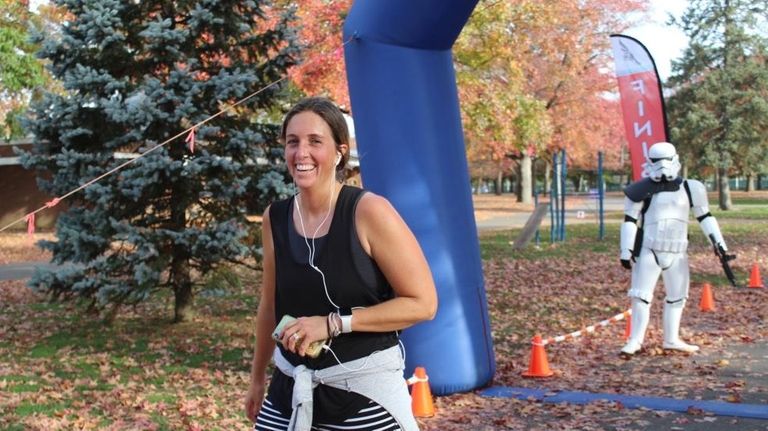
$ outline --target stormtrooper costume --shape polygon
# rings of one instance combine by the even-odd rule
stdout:
[[[685,343],[679,337],[680,324],[689,289],[689,265],[687,256],[689,208],[692,209],[705,235],[727,251],[717,220],[709,213],[706,189],[701,182],[694,180],[685,180],[679,177],[680,164],[674,145],[662,141],[653,145],[648,152],[643,179],[629,185],[625,190],[625,218],[620,231],[620,261],[624,267],[631,270],[631,332],[628,342],[621,350],[622,354],[633,355],[641,349],[650,316],[650,305],[658,278],[662,275],[666,294],[663,313],[663,348],[688,352],[698,351],[698,346]],[[642,217],[641,228],[637,223]]]

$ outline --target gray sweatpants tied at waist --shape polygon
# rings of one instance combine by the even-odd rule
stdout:
[[[288,431],[307,431],[311,430],[313,411],[313,389],[320,384],[357,393],[379,404],[392,415],[404,431],[418,431],[418,426],[411,410],[411,400],[403,374],[404,365],[399,346],[394,346],[385,350],[376,352],[366,357],[318,370],[310,369],[303,365],[293,366],[281,353],[280,349],[276,349],[274,355],[275,364],[281,372],[294,379],[292,410]]]

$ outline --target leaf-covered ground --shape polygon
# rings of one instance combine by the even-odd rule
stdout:
[[[199,316],[189,323],[169,324],[170,309],[153,303],[123,314],[112,327],[104,327],[98,318],[91,318],[72,306],[44,303],[20,282],[3,282],[0,289],[0,430],[102,429],[119,430],[152,430],[245,429],[241,405],[245,388],[250,354],[252,319],[255,309],[254,296],[246,292],[221,295],[213,292],[211,296],[198,298]]]
[[[606,241],[595,241],[596,229],[593,225],[572,226],[566,243],[512,254],[509,244],[517,232],[497,232],[481,236],[485,275],[497,367],[493,385],[702,399],[768,405],[768,328],[764,322],[768,311],[768,289],[735,289],[727,285],[717,262],[695,226],[691,226],[692,289],[683,324],[683,337],[702,346],[702,352],[694,355],[666,354],[660,350],[662,286],[658,286],[645,352],[628,361],[617,355],[623,343],[623,321],[576,340],[547,345],[546,352],[555,376],[545,379],[525,379],[519,374],[528,368],[531,337],[538,332],[547,338],[575,331],[626,310],[629,303],[626,293],[630,275],[617,262],[618,227],[609,225]],[[98,318],[86,315],[76,304],[49,304],[19,282],[0,282],[0,430],[203,430],[249,429],[242,413],[242,400],[247,384],[258,274],[244,273],[242,288],[212,289],[197,298],[198,316],[190,323],[170,325],[169,298],[159,298],[120,315],[113,327],[104,327]],[[482,398],[475,392],[436,398],[436,417],[419,420],[424,430],[568,429],[625,430],[656,429],[708,430],[713,429],[768,429],[768,421],[711,416],[693,410],[687,414],[626,409],[621,404],[604,402],[586,405],[546,404],[530,400]],[[744,284],[753,263],[768,271],[764,250],[768,249],[768,229],[759,219],[767,213],[749,208],[744,218],[718,213],[731,249],[739,255],[733,266]],[[705,313],[697,310],[703,280],[713,284],[717,311]],[[31,249],[14,245],[1,255],[22,261],[40,255]]]
[[[727,283],[719,264],[694,221],[690,226],[691,292],[681,331],[684,339],[701,346],[703,352],[691,355],[662,352],[661,314],[664,295],[663,285],[658,284],[644,352],[628,361],[617,354],[624,343],[625,322],[620,322],[574,340],[547,345],[546,352],[554,377],[543,379],[526,379],[520,374],[528,368],[532,336],[537,333],[546,338],[570,333],[613,316],[629,308],[626,292],[630,281],[629,272],[620,266],[617,255],[618,224],[609,225],[605,241],[596,241],[597,230],[595,225],[570,226],[566,243],[552,246],[545,242],[539,250],[531,247],[513,255],[509,245],[518,232],[497,232],[481,235],[485,278],[494,342],[497,370],[492,385],[546,389],[552,392],[573,391],[696,399],[768,405],[768,326],[765,321],[768,310],[768,289],[733,288]],[[489,399],[470,393],[437,398],[437,417],[422,421],[426,430],[493,429],[609,429],[613,430],[667,429],[704,430],[735,429],[768,429],[768,421],[708,415],[695,411],[684,414],[627,409],[615,403],[595,403],[587,405],[547,404],[525,400]],[[730,249],[739,256],[732,265],[741,285],[746,285],[752,265],[756,263],[764,270],[768,267],[768,230],[765,193],[758,197],[736,194],[737,212],[712,211],[720,221]],[[703,281],[713,285],[716,312],[701,312],[698,308]],[[480,207],[483,211],[503,212],[503,199],[487,197]]]
[[[700,312],[698,306],[701,290],[701,282],[692,283],[689,303],[683,322],[683,338],[702,346],[702,352],[694,355],[664,353],[661,349],[661,307],[664,287],[658,286],[644,352],[629,361],[617,354],[624,343],[625,322],[620,322],[574,340],[547,345],[546,350],[549,363],[556,375],[545,379],[528,379],[520,376],[529,366],[532,334],[540,333],[546,338],[567,334],[627,310],[629,303],[626,292],[630,277],[614,256],[587,250],[564,257],[528,259],[493,259],[485,263],[486,286],[491,314],[497,369],[493,385],[618,394],[714,400],[768,405],[768,326],[764,323],[768,309],[768,295],[765,289],[734,289],[724,283],[711,252],[703,247],[695,247],[690,259],[699,279],[715,281],[716,312]],[[742,429],[768,429],[768,421],[652,412],[626,409],[614,403],[601,403],[584,406],[540,404],[536,402],[482,398],[475,394],[460,394],[438,399],[439,416],[424,422],[426,430],[467,429],[661,429],[695,429],[696,424],[710,425],[717,430],[737,425]],[[766,262],[754,251],[739,254],[741,262]],[[735,269],[746,280],[748,268],[739,263]],[[762,237],[759,248],[768,247],[768,238]]]

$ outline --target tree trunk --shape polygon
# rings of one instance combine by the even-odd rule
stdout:
[[[533,200],[532,173],[532,158],[526,153],[524,153],[522,159],[519,164],[518,175],[520,186],[520,193],[518,196],[518,202],[526,204],[531,204]]]
[[[175,298],[174,311],[174,323],[189,321],[193,315],[193,295],[190,266],[190,256],[186,246],[177,244],[173,244],[172,248],[172,259],[170,267],[170,279],[174,293]],[[181,232],[186,226],[186,206],[183,199],[175,197],[183,196],[183,190],[176,187],[184,187],[180,185],[174,187],[171,193],[174,201],[171,205],[171,223],[172,229]]]
[[[619,175],[619,181],[620,189],[623,190],[632,180],[632,168],[631,161],[628,165],[626,162],[628,149],[626,145],[621,145],[620,154],[620,163],[621,171]]]
[[[545,163],[544,176],[544,194],[548,195],[550,194],[551,180],[551,173],[552,167],[551,162],[547,160]]]
[[[503,170],[499,167],[497,175],[496,183],[495,188],[495,194],[497,195],[501,195],[503,190]]]
[[[730,210],[732,207],[731,195],[730,194],[729,177],[726,169],[720,168],[718,170],[718,188],[719,208],[722,210]]]
[[[103,317],[103,323],[107,326],[112,326],[118,314],[121,307],[121,303],[117,301],[117,303],[110,305]]]
[[[176,323],[189,321],[194,316],[192,284],[189,280],[185,283],[181,283],[174,286],[175,301],[174,312],[174,322]]]
[[[174,306],[174,323],[189,321],[193,316],[193,293],[188,256],[186,254],[186,250],[182,251],[178,249],[184,247],[174,247],[174,255],[171,264],[171,279],[173,287],[175,301]]]
[[[688,178],[688,169],[687,165],[683,164],[681,168],[681,177],[684,178]]]
[[[98,301],[96,299],[92,299],[85,312],[86,314],[92,317],[94,316],[98,316],[100,312],[98,305]]]
[[[752,192],[756,190],[756,175],[752,173],[747,174],[746,188],[746,192]]]

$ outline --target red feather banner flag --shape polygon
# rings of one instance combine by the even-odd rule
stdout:
[[[611,39],[615,63],[615,71],[618,82],[626,136],[629,146],[632,169],[632,176],[634,181],[641,179],[648,150],[654,143],[668,141],[668,131],[661,84],[655,64],[650,54],[643,44],[631,37],[623,35],[612,35]]]

